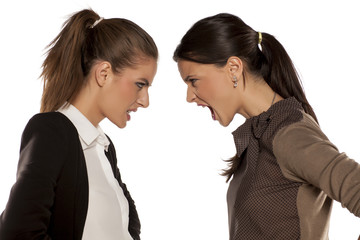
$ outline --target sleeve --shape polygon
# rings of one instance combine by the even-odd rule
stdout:
[[[273,150],[283,173],[289,179],[300,182],[308,183],[322,190],[331,198],[339,202],[356,216],[360,217],[360,165],[344,153],[340,153],[337,149],[322,132],[318,126],[309,116],[305,115],[304,120],[285,127],[278,132],[273,141]]]
[[[36,115],[30,120],[25,129],[22,136],[20,151],[20,158],[19,160],[16,181],[11,190],[7,205],[0,217],[0,239],[8,239],[6,240],[19,239],[23,240],[32,239],[52,239],[47,233],[51,215],[51,208],[54,203],[56,183],[62,167],[63,162],[63,157],[66,152],[64,141],[62,137],[62,131],[41,115]]]

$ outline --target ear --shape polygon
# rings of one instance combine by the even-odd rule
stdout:
[[[239,80],[242,75],[244,69],[243,62],[239,57],[235,56],[230,56],[232,57],[229,57],[226,65],[226,69],[231,79],[233,79],[233,76],[236,76]]]
[[[99,87],[103,87],[108,81],[112,72],[111,64],[109,63],[110,62],[104,61],[97,64],[95,70],[95,79]]]

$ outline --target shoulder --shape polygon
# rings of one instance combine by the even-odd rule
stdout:
[[[302,121],[303,117],[303,110],[300,104],[296,100],[295,98],[289,98],[278,102],[272,106],[268,111],[263,113],[257,117],[252,120],[251,128],[256,138],[260,138],[263,143],[263,146],[267,148],[271,151],[273,147],[273,142],[274,138],[278,133],[282,129],[288,126],[298,122]]]
[[[29,121],[24,130],[21,138],[20,157],[18,167],[18,176],[22,176],[26,172],[37,173],[37,169],[47,170],[42,173],[38,175],[57,176],[59,174],[58,170],[62,169],[63,164],[78,156],[78,151],[81,150],[81,146],[77,132],[75,127],[67,117],[58,112],[51,112],[47,113],[42,113],[34,115]]]
[[[75,126],[71,123],[71,122],[66,116],[59,112],[49,112],[45,113],[40,113],[35,115],[29,120],[28,125],[35,126],[43,126],[54,127],[71,128]]]
[[[303,119],[288,125],[280,129],[276,134],[273,140],[273,152],[277,160],[285,175],[292,178],[296,176],[304,176],[303,169],[308,168],[318,162],[327,155],[333,152],[337,152],[337,148],[329,141],[327,137],[322,131],[314,119],[308,114],[302,111]],[[299,181],[303,179],[295,179]]]
[[[38,140],[42,143],[46,145],[55,144],[62,144],[65,142],[72,142],[78,138],[78,134],[76,128],[72,123],[66,116],[61,113],[57,112],[48,112],[46,113],[40,113],[33,116],[28,122],[23,132],[22,137],[22,144],[26,143],[30,141]]]
[[[301,121],[303,120],[304,115],[303,108],[302,108],[300,103],[294,98],[289,98],[282,101],[278,102],[278,105],[274,107],[273,111],[270,115],[271,120],[270,127],[275,130],[274,131],[275,136],[279,131],[280,130],[285,127]]]
[[[252,128],[256,137],[263,136],[263,140],[268,142],[270,145],[274,137],[279,131],[281,129],[287,126],[297,122],[301,121],[303,117],[302,113],[303,109],[300,103],[293,97],[291,97],[280,101],[271,106],[268,111],[263,113],[256,117],[252,121]]]
[[[274,148],[282,145],[279,143],[284,143],[287,141],[291,140],[292,143],[299,141],[300,142],[306,140],[302,138],[311,138],[316,137],[322,140],[328,140],[326,136],[322,131],[316,121],[308,114],[301,110],[302,117],[300,121],[294,122],[283,127],[278,131],[273,140],[274,144]]]
[[[72,123],[66,116],[61,113],[57,112],[48,112],[46,113],[40,113],[35,115],[30,119],[25,128],[25,132],[27,130],[31,132],[41,130],[46,131],[51,130],[49,131],[64,132],[62,131],[69,132],[77,132],[75,127]]]

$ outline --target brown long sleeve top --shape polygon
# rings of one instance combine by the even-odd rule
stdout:
[[[339,151],[322,132],[316,122],[307,114],[303,110],[300,103],[294,98],[288,98],[275,104],[267,111],[255,117],[249,119],[233,133],[238,157],[239,167],[233,176],[229,186],[228,197],[230,240],[251,239],[299,239],[303,240],[328,239],[329,222],[332,203],[332,198],[338,201],[356,215],[360,217],[360,165]]]

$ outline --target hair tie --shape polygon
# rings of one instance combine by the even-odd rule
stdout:
[[[96,20],[90,28],[93,28],[105,18],[101,17],[97,20]]]
[[[262,39],[262,33],[260,32],[258,32],[258,46],[261,52],[262,50],[262,45],[261,47]]]

